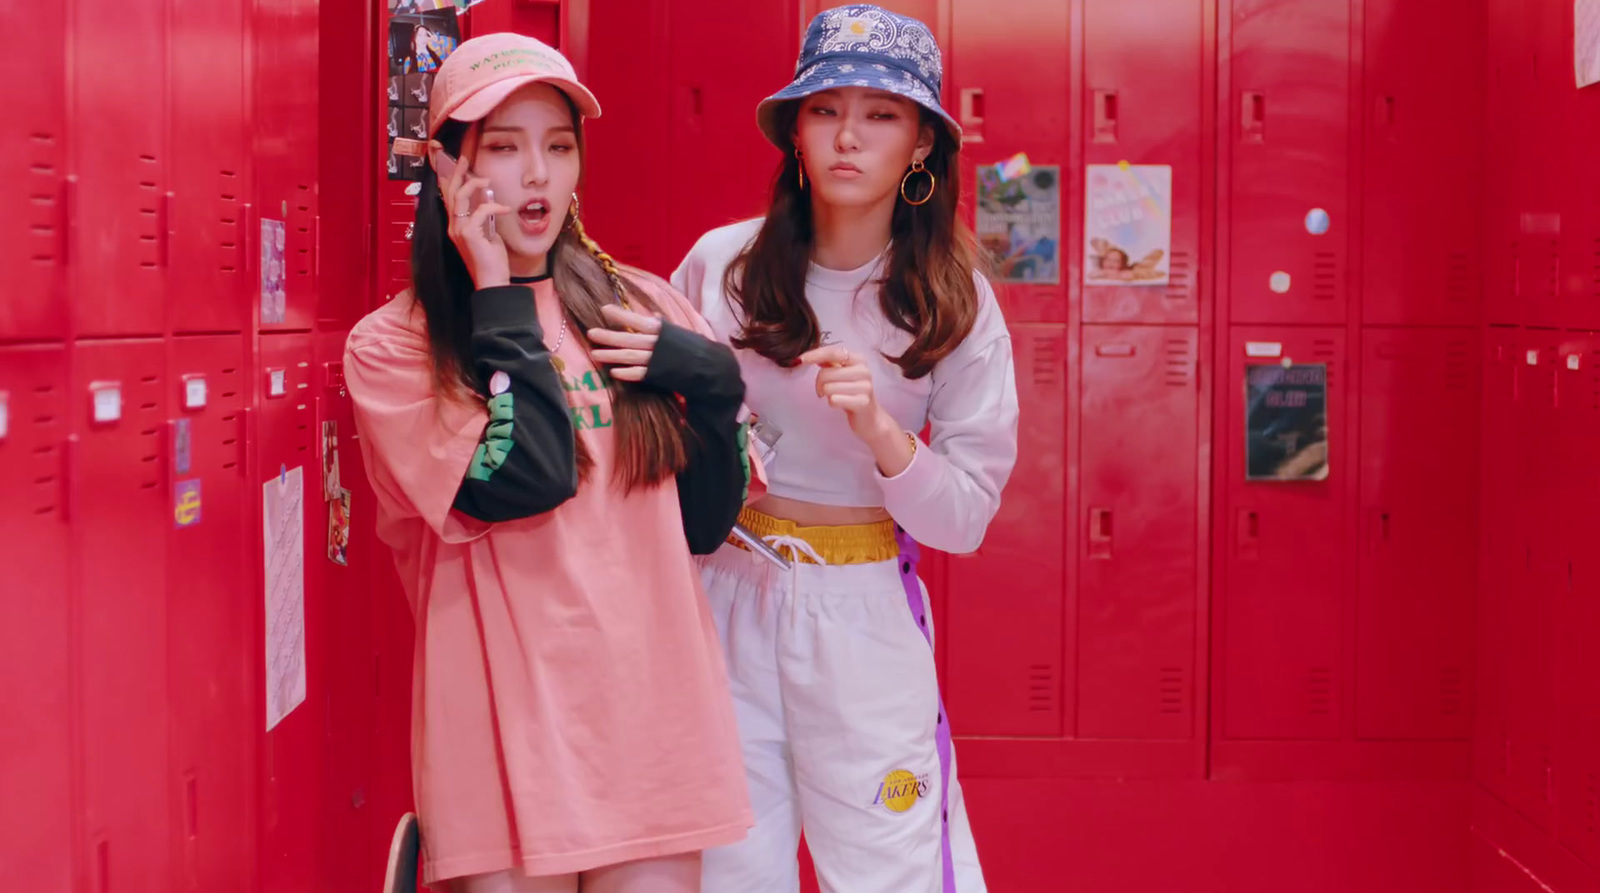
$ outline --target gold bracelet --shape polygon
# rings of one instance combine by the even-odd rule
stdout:
[[[918,449],[918,439],[915,435],[908,431],[905,431],[906,435],[910,443],[912,451],[912,457],[914,458]]]

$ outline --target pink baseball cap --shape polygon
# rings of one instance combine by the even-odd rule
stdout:
[[[570,62],[555,49],[532,37],[507,32],[476,37],[461,43],[442,64],[434,82],[430,99],[430,137],[434,136],[447,119],[468,122],[481,120],[517,89],[532,83],[547,83],[563,91],[584,117],[597,118],[601,113],[600,106],[591,92],[580,83]]]

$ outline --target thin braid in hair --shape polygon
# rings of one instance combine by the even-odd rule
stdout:
[[[600,264],[611,283],[616,298],[625,308],[630,306],[626,299],[621,274],[613,258],[598,245],[587,233],[579,217],[575,213],[571,219],[573,232],[583,245]]]

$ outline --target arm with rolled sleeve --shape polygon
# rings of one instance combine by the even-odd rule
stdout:
[[[918,442],[910,464],[894,477],[878,476],[887,511],[910,536],[926,546],[957,554],[977,551],[1000,504],[1001,494],[1016,463],[1019,413],[1010,336],[993,294],[986,281],[979,279],[980,312],[973,329],[961,345],[934,368],[929,414],[931,433],[929,444]]]

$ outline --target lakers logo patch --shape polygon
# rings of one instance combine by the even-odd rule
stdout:
[[[918,800],[928,795],[929,780],[927,775],[915,775],[905,770],[894,770],[889,773],[880,784],[872,806],[881,806],[894,813],[904,813],[910,810]]]

